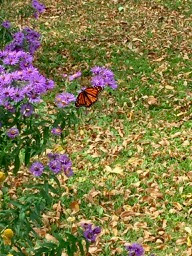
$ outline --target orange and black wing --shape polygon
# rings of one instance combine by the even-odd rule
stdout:
[[[79,93],[79,95],[77,97],[75,104],[76,107],[85,106],[86,105],[84,92],[83,92]]]
[[[98,100],[97,99],[99,93],[102,89],[102,88],[98,86],[99,87],[89,87],[87,88],[79,94],[75,103],[75,106],[78,107],[82,106],[89,107]]]
[[[89,87],[85,89],[85,93],[88,95],[90,95],[94,97],[97,97],[99,93],[102,89],[102,87],[98,86],[96,87]]]

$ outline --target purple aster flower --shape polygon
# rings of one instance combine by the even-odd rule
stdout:
[[[114,90],[117,89],[118,86],[115,80],[114,79],[109,81],[107,82],[109,83],[107,83],[109,87],[110,87]]]
[[[21,110],[20,110],[22,115],[26,117],[27,117],[31,116],[34,111],[34,109],[33,105],[29,103],[26,103],[21,106]]]
[[[105,86],[105,82],[104,78],[100,75],[99,75],[92,77],[92,78],[91,82],[94,87],[98,86],[103,87]]]
[[[62,129],[60,127],[56,127],[52,129],[51,132],[53,135],[60,136],[62,132]]]
[[[49,165],[49,168],[56,174],[60,172],[62,168],[60,161],[56,160],[51,160],[48,165]]]
[[[27,80],[28,80],[32,79],[30,78],[36,76],[39,72],[38,71],[36,67],[35,69],[32,65],[31,67],[29,67],[23,70],[22,71],[23,78]]]
[[[16,80],[14,81],[25,80],[24,73],[23,75],[23,70],[21,71],[20,69],[19,71],[15,71],[11,73],[10,72],[13,81]]]
[[[40,34],[37,32],[29,28],[24,28],[23,31],[16,32],[13,36],[13,41],[12,41],[7,45],[6,45],[5,49],[11,51],[17,51],[17,52],[25,48],[26,51],[33,55],[35,51],[39,48],[41,44],[40,41]]]
[[[144,254],[144,249],[141,245],[137,243],[134,243],[125,247],[129,254],[129,256],[143,256]]]
[[[10,74],[6,73],[2,74],[0,76],[0,87],[2,85],[6,85],[6,86],[10,84],[11,84],[12,80],[12,78]]]
[[[6,56],[7,55],[7,51],[6,50],[2,50],[1,52],[0,50],[0,58],[2,58]]]
[[[18,63],[19,61],[19,59],[14,56],[10,56],[10,55],[6,57],[3,61],[4,64],[7,65],[14,65]]]
[[[23,30],[24,33],[26,34],[30,34],[32,30],[31,28],[27,27],[26,26]]]
[[[68,79],[70,80],[68,81],[71,81],[80,77],[81,77],[82,73],[79,71],[78,72],[72,75],[70,75]]]
[[[75,101],[76,99],[74,95],[70,93],[66,92],[56,95],[55,101],[58,108],[62,108],[67,106],[70,103]]]
[[[33,66],[32,65],[33,57],[29,54],[27,53],[21,56],[22,58],[20,62],[20,67],[21,69],[25,69]]]
[[[11,96],[11,97],[15,102],[19,102],[24,99],[24,95],[23,90],[18,89],[20,88],[16,88],[15,87],[14,92]]]
[[[45,83],[45,86],[46,90],[52,90],[55,86],[55,84],[53,80],[47,79]]]
[[[47,155],[50,160],[58,160],[59,156],[59,154],[53,153],[48,153]]]
[[[3,88],[1,88],[0,94],[4,99],[8,99],[8,98],[13,96],[15,92],[15,91],[13,87],[8,87],[10,86]]]
[[[111,70],[107,69],[104,68],[102,74],[104,77],[109,78],[113,78],[114,76],[113,72]]]
[[[113,72],[111,70],[104,67],[102,67],[96,66],[92,68],[91,71],[93,73],[92,80],[91,82],[93,86],[99,86],[103,87],[107,86],[107,85],[113,89],[117,89],[118,86],[115,80]]]
[[[72,167],[72,163],[68,156],[66,154],[63,154],[59,155],[58,161],[59,160],[61,164],[63,169],[66,170]]]
[[[102,233],[101,232],[101,228],[98,226],[97,226],[93,229],[93,233],[98,234]]]
[[[36,0],[32,0],[32,7],[39,13],[43,13],[45,10],[45,6],[43,4]]]
[[[64,172],[65,174],[68,178],[74,175],[74,173],[72,169],[70,168],[66,169],[64,169]]]
[[[12,51],[10,52],[9,52],[7,56],[3,59],[3,63],[6,65],[14,65],[18,63],[19,61],[19,57],[16,51]]]
[[[29,91],[31,92],[27,93],[28,99],[29,97],[29,102],[32,103],[40,103],[41,101],[41,99],[39,95],[33,91]]]
[[[41,176],[42,172],[43,174],[44,167],[42,163],[40,162],[34,162],[30,168],[31,173],[35,176]]]
[[[14,65],[20,62],[20,64],[21,68],[23,69],[23,67],[24,66],[25,69],[28,65],[32,64],[33,58],[30,54],[20,50],[19,51],[13,50],[6,50],[2,56],[3,62],[4,64],[9,65]],[[22,67],[21,65],[23,65]]]
[[[91,72],[95,75],[99,75],[103,70],[103,67],[98,66],[94,66],[96,67],[91,68]]]
[[[10,51],[11,51],[15,50],[16,46],[14,42],[15,41],[11,41],[10,43],[5,46],[5,50]]]
[[[34,30],[30,28],[27,27],[23,29],[23,33],[25,34],[25,39],[27,43],[28,51],[33,55],[34,53],[40,46],[41,45],[40,40],[41,35],[37,32]]]
[[[7,132],[7,136],[12,139],[18,136],[19,134],[19,130],[17,128],[14,127],[10,128]]]
[[[95,242],[98,234],[101,233],[101,228],[97,226],[98,227],[92,228],[92,224],[86,224],[86,223],[81,227],[83,227],[85,231],[83,233],[84,236],[87,241],[92,243]]]
[[[85,238],[88,242],[93,243],[96,241],[97,234],[94,234],[91,229],[88,229],[84,231],[83,234]]]
[[[5,21],[1,24],[4,28],[8,29],[12,26],[11,25],[9,21]]]
[[[25,33],[23,33],[19,31],[19,32],[14,33],[13,36],[13,37],[15,44],[21,46],[23,44],[24,38],[25,37],[24,34]]]
[[[25,35],[26,40],[29,42],[33,43],[35,41],[40,39],[41,35],[41,34],[34,30],[28,27],[27,27],[23,29],[23,31]]]
[[[41,34],[40,34],[36,31],[30,28],[27,27],[23,29],[24,35],[25,33],[25,38],[29,45],[29,48],[33,46],[34,48],[37,47],[37,49],[40,45],[40,42]]]
[[[39,48],[41,44],[40,41],[36,40],[34,40],[34,41],[29,43],[29,52],[33,55],[38,48]]]
[[[46,92],[46,88],[45,83],[46,85],[46,81],[45,77],[39,74],[37,74],[31,79],[33,79],[32,81],[34,90],[36,93],[41,94]]]

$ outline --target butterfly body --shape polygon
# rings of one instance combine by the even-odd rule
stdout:
[[[88,87],[81,92],[79,94],[77,97],[75,104],[76,107],[82,107],[80,106],[89,107],[98,100],[98,95],[102,89],[102,87],[98,86],[94,87]]]

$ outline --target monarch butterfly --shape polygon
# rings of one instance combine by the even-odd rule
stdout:
[[[82,106],[89,107],[94,103],[97,101],[98,95],[99,93],[102,89],[102,87],[98,86],[94,87],[89,87],[82,91],[82,93],[81,91],[77,97],[75,104],[76,107],[80,107]]]

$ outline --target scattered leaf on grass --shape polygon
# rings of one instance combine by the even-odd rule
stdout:
[[[55,237],[49,234],[46,234],[45,237],[45,239],[49,241],[56,242],[57,244],[58,241]]]
[[[72,209],[73,213],[75,213],[79,212],[80,208],[79,203],[78,201],[73,201],[70,205],[70,209]]]
[[[116,166],[113,170],[110,166],[106,166],[105,169],[108,173],[118,174],[123,175],[123,170],[120,166]]]

